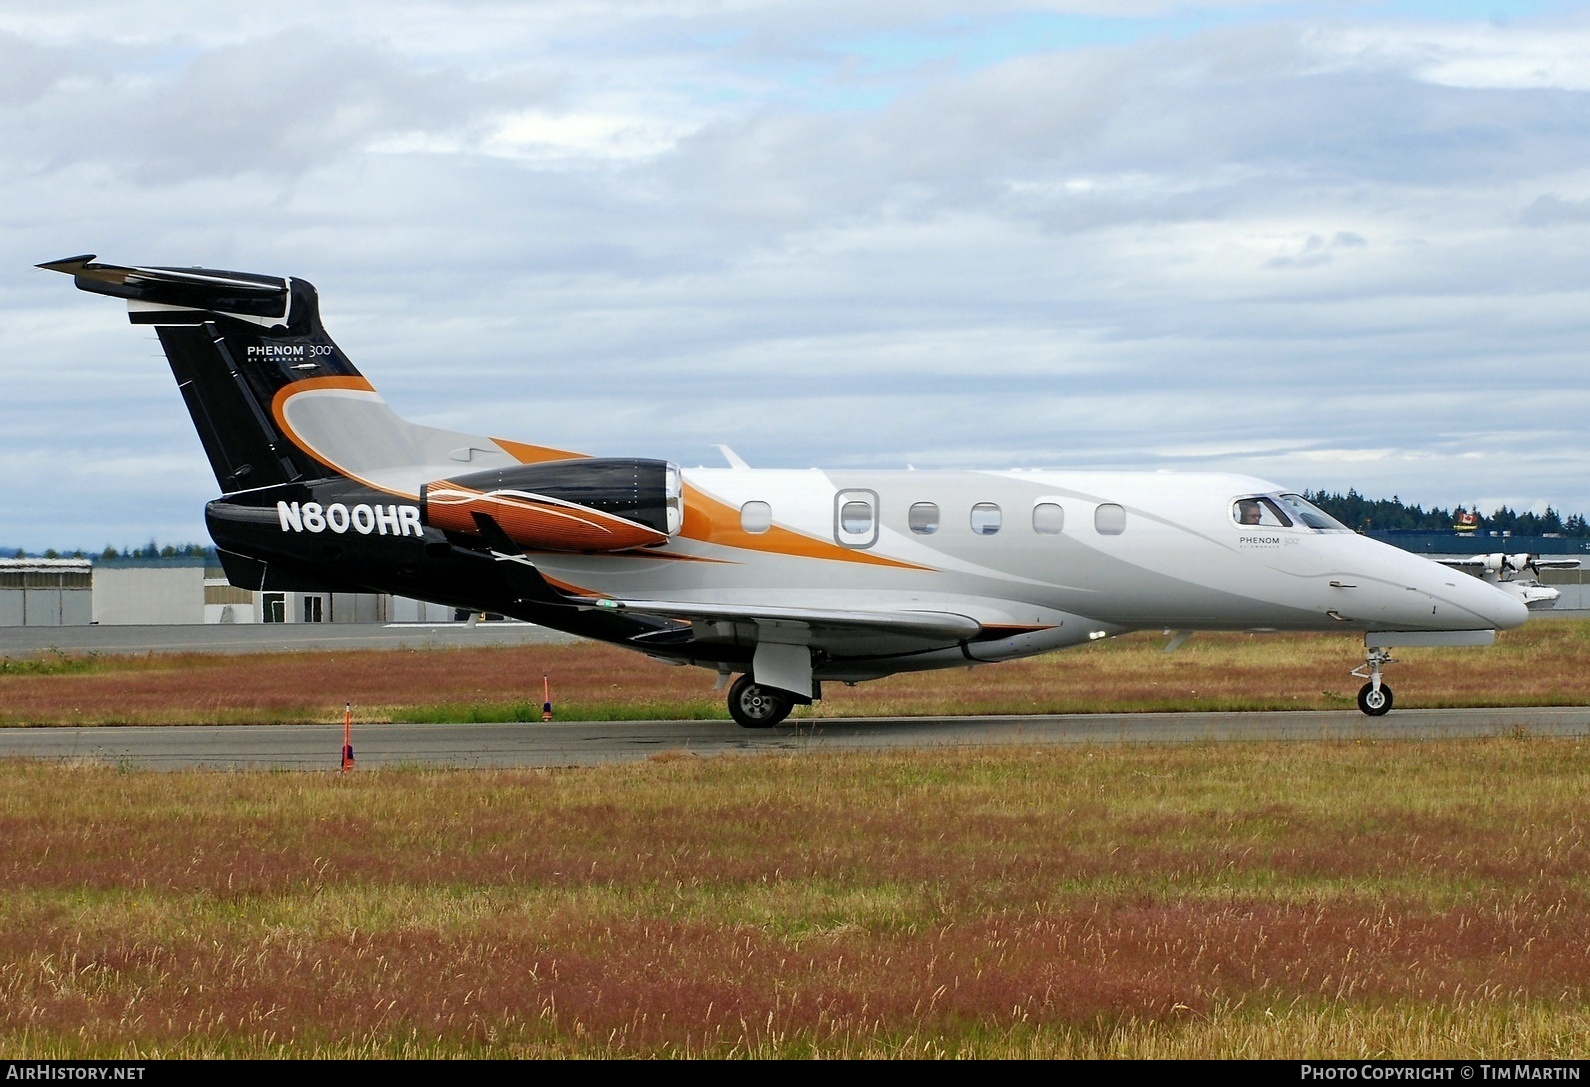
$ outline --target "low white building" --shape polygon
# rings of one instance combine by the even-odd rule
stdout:
[[[92,620],[92,567],[88,559],[0,559],[0,626],[67,626],[88,625]]]
[[[144,625],[199,624],[205,622],[205,568],[201,565],[182,565],[102,564],[93,570],[93,622],[102,625]]]
[[[87,559],[0,559],[0,626],[245,624],[250,623],[450,623],[462,618],[450,607],[385,594],[258,592],[231,587],[219,565],[206,566],[201,558],[108,561],[93,564]]]

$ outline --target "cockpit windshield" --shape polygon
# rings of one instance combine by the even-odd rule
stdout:
[[[1318,531],[1331,531],[1348,532],[1353,531],[1298,494],[1282,494],[1279,500],[1296,520],[1309,527]]]
[[[1267,494],[1239,498],[1233,503],[1232,515],[1237,524],[1244,526],[1280,528],[1305,528],[1316,531],[1352,531],[1298,494]]]

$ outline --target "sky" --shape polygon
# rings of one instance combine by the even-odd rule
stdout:
[[[317,285],[327,330],[399,413],[421,422],[588,452],[721,466],[718,442],[760,467],[1074,468],[1248,472],[1296,489],[1346,490],[1429,505],[1590,513],[1590,5],[1553,2],[1056,2],[913,0],[541,0],[537,3],[322,0],[222,8],[196,0],[0,2],[0,515],[0,545],[38,550],[206,541],[202,507],[218,490],[151,331],[127,324],[124,307],[33,265],[86,252],[116,264],[193,265],[302,277]]]

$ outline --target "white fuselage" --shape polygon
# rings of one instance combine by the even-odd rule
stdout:
[[[1474,578],[1348,531],[1237,523],[1233,503],[1242,496],[1282,493],[1272,482],[1239,475],[1034,471],[838,471],[699,468],[685,471],[685,530],[664,548],[620,556],[538,555],[535,561],[548,575],[601,596],[771,608],[898,612],[921,609],[964,615],[988,628],[1012,628],[1011,637],[974,643],[967,652],[916,655],[894,661],[889,671],[1024,656],[1134,629],[1407,631],[1496,629],[1522,624],[1528,612],[1517,600]],[[867,636],[825,635],[830,649],[845,657],[868,657]],[[872,649],[894,653],[897,638],[880,631]]]

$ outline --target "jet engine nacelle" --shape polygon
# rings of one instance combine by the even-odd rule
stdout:
[[[442,530],[478,536],[486,530],[485,517],[496,523],[514,543],[528,550],[575,552],[612,552],[659,545],[677,532],[682,522],[682,481],[678,467],[664,460],[581,458],[487,470],[430,482],[420,487],[421,522]]]

